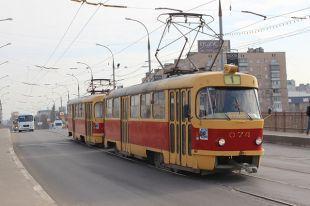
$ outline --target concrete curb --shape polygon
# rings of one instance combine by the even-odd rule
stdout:
[[[17,167],[17,168],[32,186],[34,191],[46,202],[46,205],[51,206],[57,206],[56,202],[53,200],[43,188],[31,175],[26,169],[22,163],[19,159],[14,150],[13,147],[12,135],[10,133],[10,137],[9,139],[11,146],[9,149],[10,154],[13,160]]]
[[[305,147],[310,148],[310,137],[295,137],[285,136],[270,134],[265,134],[264,137],[264,142],[276,144],[288,145],[301,147]]]

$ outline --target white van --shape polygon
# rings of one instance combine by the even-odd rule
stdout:
[[[63,127],[64,125],[62,120],[55,120],[53,124],[53,128],[56,129],[63,129]]]
[[[20,114],[18,117],[18,130],[19,132],[26,131],[34,131],[34,116],[31,114]]]

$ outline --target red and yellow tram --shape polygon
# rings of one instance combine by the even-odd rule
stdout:
[[[98,145],[102,145],[104,142],[104,101],[105,95],[101,94],[99,95],[93,95],[69,101],[67,106],[68,110],[68,115],[67,119],[68,123],[68,132],[69,136],[71,136],[76,140],[82,141],[87,144]]]
[[[166,166],[176,169],[186,170],[194,172],[225,170],[239,170],[244,169],[249,172],[256,172],[259,165],[260,158],[263,153],[262,142],[264,121],[261,117],[257,94],[258,85],[257,80],[254,76],[236,72],[235,68],[228,68],[223,72],[208,72],[185,75],[115,90],[105,97],[105,146],[114,147],[118,151],[126,155],[150,159],[157,167]]]
[[[76,139],[92,144],[104,144],[107,148],[112,148],[125,155],[148,159],[158,167],[167,167],[195,172],[213,172],[219,170],[239,170],[244,169],[248,172],[256,172],[263,152],[262,143],[264,121],[261,117],[257,93],[258,86],[257,79],[251,75],[236,72],[236,67],[227,67],[224,72],[208,72],[185,75],[115,90],[107,95],[95,95],[70,101],[68,105],[68,133]]]

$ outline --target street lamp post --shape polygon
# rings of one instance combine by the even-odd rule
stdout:
[[[69,90],[67,86],[62,84],[57,84],[56,82],[56,86],[60,86],[65,87],[67,91],[67,95],[68,101],[69,103],[70,97]]]
[[[71,74],[66,74],[66,75],[74,77],[76,79],[78,86],[78,97],[80,97],[80,92],[79,81],[77,77],[75,75]]]
[[[14,19],[12,18],[8,18],[4,19],[0,19],[0,21],[12,21]]]
[[[0,47],[1,48],[11,45],[11,43],[6,43],[8,44],[5,44],[1,46]]]
[[[92,90],[91,94],[94,94],[94,90],[93,79],[93,73],[91,67],[87,64],[83,62],[77,62],[77,64],[81,64],[86,66],[86,69],[89,69],[91,73],[91,86]]]
[[[145,29],[147,33],[148,39],[148,59],[149,71],[149,75],[151,72],[151,61],[150,46],[150,35],[148,30],[146,26],[140,21],[135,19],[129,18],[125,18],[126,20],[133,21],[140,23]]]
[[[113,73],[113,89],[117,88],[116,87],[115,80],[115,66],[114,55],[111,49],[108,47],[104,45],[98,43],[95,45],[103,47],[107,49],[108,49],[112,56],[112,59],[113,63],[112,61]]]
[[[1,88],[0,87],[0,91],[1,91],[6,88],[10,87],[10,85],[7,85],[5,86]]]
[[[5,92],[5,93],[1,95],[1,99],[4,98],[2,97],[6,95],[9,94],[9,92]]]
[[[10,75],[6,75],[1,77],[0,78],[1,79],[8,77]]]
[[[0,66],[5,64],[9,62],[10,61],[5,61],[1,63],[0,62]]]

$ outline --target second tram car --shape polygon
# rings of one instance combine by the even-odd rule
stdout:
[[[68,125],[68,135],[73,137],[73,139],[85,142],[87,144],[98,145],[102,145],[104,142],[104,99],[105,95],[102,94],[98,95],[93,95],[86,97],[76,99],[68,102],[68,119],[67,117]]]
[[[257,93],[258,86],[257,79],[251,75],[236,72],[236,67],[227,67],[224,72],[209,72],[190,74],[115,90],[105,97],[105,146],[113,147],[118,151],[126,155],[150,159],[158,167],[167,166],[175,169],[186,170],[194,172],[211,172],[221,170],[239,170],[244,169],[248,172],[256,172],[263,152],[262,143],[264,122],[261,117]]]

